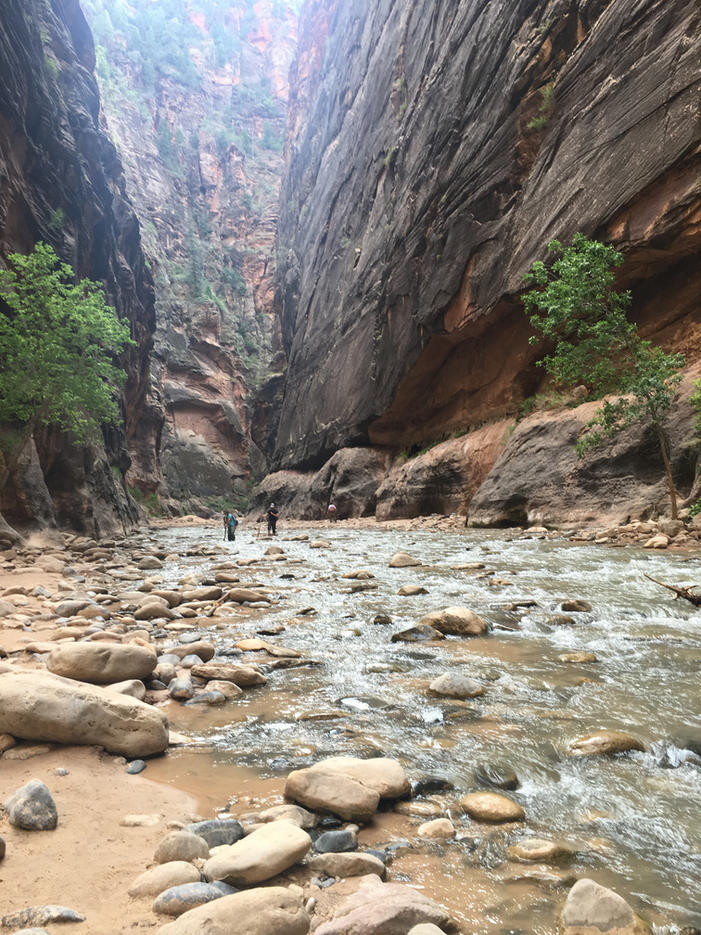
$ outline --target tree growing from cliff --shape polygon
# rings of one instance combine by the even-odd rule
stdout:
[[[579,455],[613,437],[634,422],[643,421],[652,426],[657,435],[668,484],[673,519],[677,517],[677,499],[664,424],[680,381],[684,357],[677,353],[669,354],[639,336],[636,325],[626,318],[631,299],[630,292],[618,292],[613,289],[615,279],[614,268],[623,265],[623,256],[612,247],[589,239],[579,232],[568,247],[554,240],[547,247],[554,260],[550,265],[537,260],[525,278],[526,284],[535,287],[523,297],[526,312],[534,329],[553,346],[553,350],[538,362],[558,384],[568,387],[584,384],[591,398],[614,397],[605,400],[576,443]],[[530,343],[536,343],[540,337],[533,336]]]
[[[71,266],[61,262],[49,245],[38,243],[30,255],[12,254],[8,257],[9,268],[0,271],[0,421],[23,426],[18,440],[26,439],[39,424],[51,424],[71,432],[79,442],[97,439],[100,423],[117,423],[120,415],[114,389],[124,381],[126,374],[114,364],[113,357],[131,343],[128,324],[119,320],[111,307],[107,305],[101,285],[84,278],[77,283]]]

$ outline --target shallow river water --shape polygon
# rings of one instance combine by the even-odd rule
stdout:
[[[225,559],[260,558],[272,540],[284,548],[288,561],[241,568],[241,584],[263,584],[276,597],[273,606],[212,618],[213,628],[199,631],[223,650],[269,624],[284,624],[284,632],[266,639],[300,650],[321,665],[271,671],[267,685],[219,708],[168,706],[172,726],[197,739],[203,752],[172,752],[167,766],[150,770],[154,778],[180,768],[204,785],[223,767],[261,785],[331,754],[398,756],[411,777],[439,776],[453,783],[454,793],[437,797],[461,830],[460,840],[407,854],[395,863],[399,873],[451,908],[464,933],[551,933],[566,890],[521,880],[503,881],[507,845],[525,836],[555,837],[575,847],[579,855],[571,869],[576,876],[591,876],[624,896],[663,933],[678,932],[683,925],[701,926],[701,758],[701,713],[698,676],[701,659],[701,613],[646,579],[644,573],[675,584],[701,582],[700,557],[512,537],[505,531],[446,532],[340,525],[325,528],[282,530],[277,540],[259,539],[241,527],[237,543],[216,542],[217,530],[201,527],[163,529],[143,536],[182,557],[166,563],[161,574],[165,585],[176,585],[186,573],[208,580]],[[506,763],[519,775],[520,787],[509,794],[525,808],[528,821],[519,829],[475,826],[454,807],[460,795],[481,788],[474,775],[477,763]],[[468,606],[492,624],[488,636],[426,644],[390,642],[391,634],[414,624],[423,613],[451,605]],[[599,728],[621,729],[639,737],[647,750],[611,757],[568,757],[567,746],[574,739]],[[487,693],[466,703],[430,697],[427,681],[450,669],[483,681]],[[592,612],[571,614],[574,625],[552,622],[564,599],[588,600]],[[371,571],[376,589],[353,593],[341,574],[361,568]],[[364,839],[388,842],[396,832],[392,815],[380,816],[378,828]],[[390,569],[389,558],[404,549],[424,562],[420,567]],[[557,656],[577,649],[596,653],[596,663],[564,663]],[[330,540],[331,548],[311,550],[309,542],[290,539],[303,533]],[[421,584],[429,593],[405,598],[396,592],[403,584]],[[392,618],[389,626],[372,623],[379,612]],[[450,568],[464,563],[484,563],[483,569]],[[534,601],[535,606],[506,609],[512,604]],[[190,554],[204,547],[213,554]]]

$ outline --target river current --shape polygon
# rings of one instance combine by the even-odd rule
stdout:
[[[591,876],[624,896],[665,935],[701,923],[701,712],[698,675],[701,658],[701,613],[645,578],[644,573],[676,585],[701,582],[700,557],[513,536],[505,531],[357,527],[342,523],[327,527],[282,529],[277,539],[259,538],[242,524],[235,544],[217,541],[219,531],[203,527],[171,528],[143,535],[144,545],[156,543],[181,558],[167,561],[160,575],[165,586],[177,585],[186,574],[206,582],[225,561],[254,558],[261,562],[240,569],[241,583],[263,585],[275,601],[270,607],[245,609],[232,617],[212,617],[213,628],[198,631],[225,653],[236,640],[282,623],[285,631],[266,639],[300,651],[319,665],[270,671],[267,684],[220,708],[169,706],[170,722],[201,745],[200,770],[231,765],[265,781],[334,754],[398,757],[411,777],[440,776],[454,785],[453,799],[481,787],[474,774],[477,764],[501,762],[515,770],[521,785],[509,794],[524,807],[528,821],[518,831],[497,829],[477,838],[469,820],[449,810],[462,834],[435,851],[406,876],[449,905],[465,932],[552,934],[554,914],[565,893],[527,882],[503,879],[506,846],[525,836],[555,837],[578,850],[573,875]],[[488,621],[492,630],[482,638],[454,638],[431,644],[391,642],[391,634],[413,625],[426,612],[453,605],[467,606]],[[643,741],[645,752],[576,758],[566,755],[569,742],[599,728],[627,731]],[[429,681],[446,671],[458,671],[482,681],[487,693],[466,703],[431,696],[425,691]],[[587,600],[592,611],[567,614],[575,623],[556,622],[563,600]],[[419,567],[389,568],[389,559],[404,550],[424,563]],[[594,652],[598,661],[573,665],[557,658],[572,651]],[[272,541],[283,548],[288,561],[269,563],[263,554]],[[422,585],[428,593],[407,598],[396,592],[404,584]],[[359,583],[341,576],[356,569],[367,569],[376,577]],[[330,548],[310,549],[310,540],[327,538]],[[373,623],[377,614],[389,615],[390,624]],[[378,586],[352,593],[352,584]]]

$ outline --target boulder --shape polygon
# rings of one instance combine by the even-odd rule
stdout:
[[[314,842],[315,849],[318,854],[347,852],[356,850],[358,845],[356,831],[350,829],[336,829],[327,831],[319,835]]]
[[[384,758],[359,759],[352,757],[335,757],[320,762],[306,769],[294,771],[289,774],[285,787],[285,796],[315,810],[328,811],[347,820],[369,820],[377,809],[380,798],[398,798],[408,794],[410,789],[409,782],[400,764],[395,760]]]
[[[134,679],[141,680],[150,676],[157,664],[156,652],[150,647],[134,643],[129,644],[80,642],[60,645],[51,651],[47,660],[47,669],[54,674],[84,682],[103,685]]]
[[[133,897],[148,896],[155,896],[173,887],[189,883],[195,883],[201,880],[201,873],[191,862],[180,860],[163,863],[149,869],[137,877],[129,887],[128,894]]]
[[[355,852],[356,853],[331,853],[319,854],[308,861],[308,866],[314,871],[324,873],[334,877],[343,878],[374,874],[383,879],[386,873],[386,867],[382,860],[371,854]]]
[[[600,730],[577,739],[570,744],[568,753],[572,756],[607,755],[634,750],[644,751],[644,746],[641,741],[626,732],[606,730]]]
[[[0,732],[6,731],[17,738],[58,743],[102,746],[109,752],[131,758],[148,756],[163,752],[168,747],[168,722],[162,712],[139,700],[94,686],[37,672],[7,673],[0,680]]]
[[[436,629],[445,635],[470,636],[480,635],[487,631],[488,625],[482,618],[467,608],[461,607],[449,607],[425,615],[418,621],[418,625],[427,625]]]
[[[398,552],[393,555],[389,563],[389,567],[395,568],[412,567],[416,567],[422,565],[422,562],[405,552]]]
[[[209,858],[209,846],[206,840],[193,832],[185,830],[177,830],[170,833],[159,843],[154,854],[153,861],[159,864],[184,861],[190,862],[197,858]]]
[[[488,792],[475,792],[461,797],[460,804],[464,811],[474,820],[490,822],[522,821],[525,817],[525,812],[521,806],[508,797],[498,793]]]
[[[251,666],[240,665],[220,664],[211,663],[211,664],[196,665],[191,668],[192,675],[209,680],[219,680],[232,682],[240,687],[248,687],[265,684],[268,680],[258,669]]]
[[[54,830],[58,823],[58,815],[55,803],[47,786],[42,782],[35,779],[24,785],[9,797],[4,804],[11,825],[24,830],[37,831]]]
[[[187,883],[175,886],[161,893],[155,900],[152,907],[155,913],[176,917],[194,908],[235,893],[235,889],[227,884],[217,881],[212,883],[200,882]]]
[[[462,699],[476,697],[484,694],[485,688],[477,681],[467,676],[461,675],[458,673],[444,673],[444,674],[432,680],[429,686],[429,691],[434,694],[445,697]]]
[[[384,883],[375,875],[362,878],[359,888],[344,900],[337,909],[332,920],[322,923],[315,931],[315,935],[389,935],[402,935],[414,926],[421,923],[432,923],[442,927],[451,922],[448,913],[431,899],[411,887],[398,883]]]
[[[661,533],[653,536],[644,543],[643,548],[648,549],[668,549],[670,539],[665,535]]]
[[[236,886],[255,884],[271,878],[289,868],[302,859],[311,847],[311,839],[307,833],[292,821],[280,820],[262,826],[234,844],[222,847],[205,863],[203,871],[208,880],[221,880]]]
[[[650,931],[649,927],[635,914],[627,902],[613,891],[606,888],[587,878],[583,878],[576,882],[568,894],[561,916],[561,926],[563,935],[595,935],[602,932],[608,935],[647,935]]]
[[[303,895],[301,889],[288,889],[281,887],[264,887],[227,896],[186,912],[175,921],[160,928],[157,935],[235,935],[308,935],[310,923],[303,906]]]

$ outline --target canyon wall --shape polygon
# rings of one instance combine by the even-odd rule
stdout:
[[[143,227],[144,242],[157,286],[155,341],[147,400],[148,414],[131,440],[134,457],[128,480],[151,508],[177,513],[245,504],[251,482],[265,471],[266,419],[254,419],[253,398],[257,391],[274,406],[284,356],[279,355],[279,328],[273,314],[274,238],[277,224],[289,67],[295,46],[296,16],[292,3],[272,0],[162,0],[157,4],[127,6],[107,0],[82,0],[97,42],[97,70],[109,129],[124,163],[127,188]]]
[[[528,345],[529,328],[519,298],[523,275],[552,238],[567,240],[577,231],[612,242],[626,257],[619,284],[633,291],[633,314],[646,336],[697,361],[701,355],[700,313],[701,176],[699,172],[698,68],[699,6],[692,0],[519,0],[506,4],[475,0],[403,3],[398,0],[308,0],[300,18],[298,51],[291,73],[286,175],[283,184],[277,248],[277,300],[289,363],[276,438],[275,467],[316,470],[340,447],[362,445],[410,451],[512,415],[541,386],[543,373],[533,365],[544,350]],[[457,500],[465,511],[475,488]],[[502,449],[490,446],[492,463]],[[480,479],[489,467],[481,457]]]
[[[141,249],[139,225],[126,194],[121,162],[100,121],[100,100],[94,75],[95,55],[92,37],[77,0],[4,0],[0,22],[0,258],[13,252],[28,253],[40,239],[52,245],[61,259],[71,264],[77,275],[102,282],[117,315],[129,322],[134,345],[118,361],[128,375],[120,403],[126,427],[104,429],[104,448],[78,447],[55,430],[38,431],[26,447],[20,463],[0,490],[0,511],[11,524],[69,525],[97,536],[135,522],[141,514],[126,490],[125,475],[131,465],[127,437],[135,435],[143,415],[153,330],[155,326],[153,283]]]

